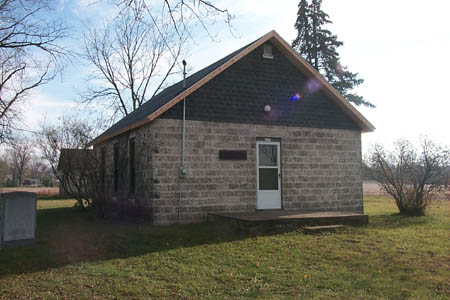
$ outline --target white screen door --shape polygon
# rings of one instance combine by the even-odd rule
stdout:
[[[280,161],[280,142],[275,142],[257,141],[257,209],[281,209],[281,184]]]

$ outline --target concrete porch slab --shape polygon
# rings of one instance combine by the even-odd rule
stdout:
[[[231,213],[224,213],[220,212],[214,213],[208,213],[208,221],[227,220],[243,223],[253,224],[274,223],[295,223],[307,225],[325,225],[334,224],[357,225],[368,225],[368,215],[364,214],[347,212],[315,212],[272,210],[265,210],[263,211],[258,211],[242,213],[241,212]]]

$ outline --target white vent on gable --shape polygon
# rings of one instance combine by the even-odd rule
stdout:
[[[272,59],[273,59],[272,47],[271,44],[267,43],[265,45],[264,43],[263,50],[263,58]]]

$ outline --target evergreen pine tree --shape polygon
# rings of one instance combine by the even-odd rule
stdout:
[[[330,31],[324,28],[325,26],[332,23],[329,19],[329,15],[321,10],[322,0],[312,0],[309,4],[309,0],[300,0],[298,7],[297,19],[295,25],[298,32],[297,38],[293,41],[292,46],[296,51],[318,71],[324,76],[326,80],[348,100],[358,106],[362,104],[369,107],[376,107],[361,96],[351,92],[353,88],[358,86],[363,83],[363,79],[358,78],[358,73],[349,72],[346,67],[341,66],[339,54],[336,49],[344,44]]]

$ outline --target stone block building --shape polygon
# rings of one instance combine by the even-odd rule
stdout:
[[[180,82],[166,89],[111,127],[91,143],[102,158],[102,170],[108,214],[137,213],[155,224],[186,223],[206,220],[208,212],[249,212],[266,209],[313,211],[363,212],[361,168],[361,133],[373,131],[374,127],[315,70],[294,51],[276,32],[272,31],[254,42],[234,52],[213,64],[186,78],[185,86]]]

